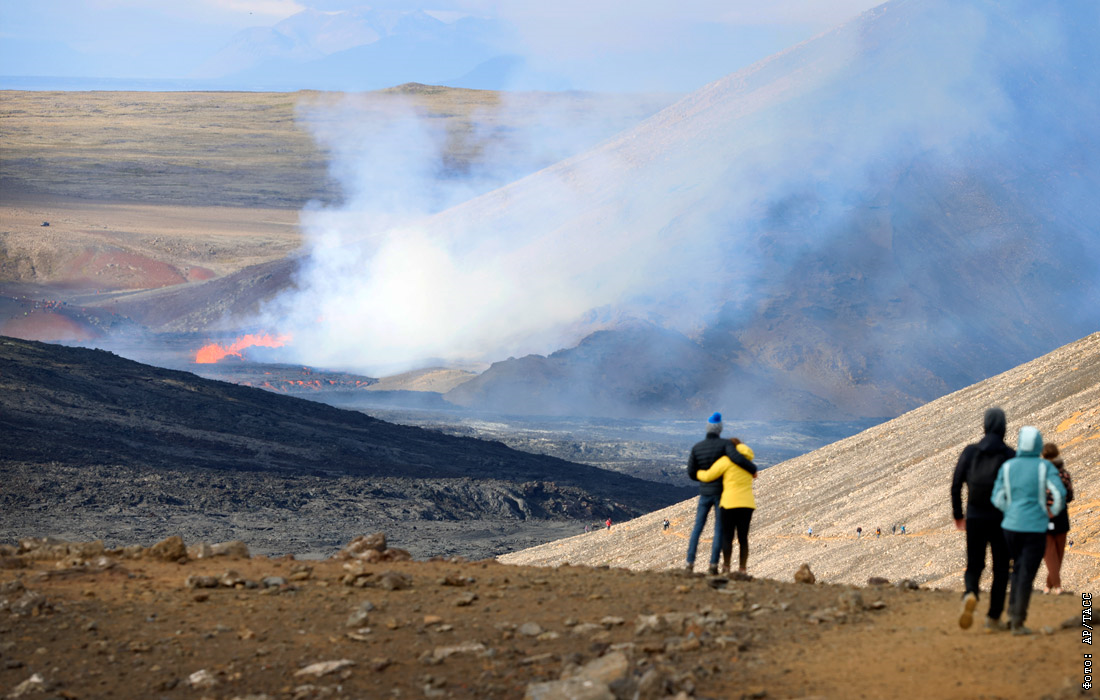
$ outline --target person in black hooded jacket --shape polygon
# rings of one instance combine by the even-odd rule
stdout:
[[[731,442],[720,437],[722,429],[722,415],[716,411],[708,420],[706,438],[692,446],[687,467],[688,476],[694,481],[698,481],[697,472],[708,469],[722,456],[726,456],[737,465],[752,474],[757,472],[756,465],[740,453]],[[722,490],[722,480],[711,482],[700,482],[696,519],[689,541],[686,564],[687,572],[693,570],[699,540],[709,512],[713,509],[715,514],[715,529],[708,573],[717,574],[722,542],[720,520],[717,516]]]
[[[991,551],[993,575],[986,624],[986,631],[1005,629],[1000,620],[1004,607],[1009,576],[1009,554],[1001,523],[1004,513],[994,506],[991,499],[994,484],[1001,464],[1017,455],[1004,441],[1007,425],[1005,412],[996,406],[985,411],[983,422],[985,435],[982,440],[965,448],[958,459],[951,486],[951,501],[956,529],[966,532],[967,565],[964,577],[965,590],[959,624],[964,630],[971,626],[980,591],[979,584],[984,565],[987,545]],[[961,495],[964,483],[967,487],[967,504],[964,518]]]

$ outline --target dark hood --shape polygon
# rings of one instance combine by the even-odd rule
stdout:
[[[1007,420],[1004,411],[998,407],[994,407],[986,410],[983,421],[984,430],[985,434],[993,434],[998,436],[1003,439],[1006,433],[1007,425]]]

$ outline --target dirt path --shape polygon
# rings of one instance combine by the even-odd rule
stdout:
[[[7,611],[0,620],[0,692],[7,694],[37,675],[53,697],[286,698],[436,697],[471,698],[520,698],[536,683],[551,683],[587,664],[626,661],[610,678],[618,699],[646,687],[645,697],[716,698],[1068,698],[1077,696],[1082,676],[1079,598],[1035,596],[1029,623],[1051,633],[1022,638],[957,628],[958,596],[954,592],[798,584],[772,581],[731,582],[680,573],[564,566],[551,569],[456,561],[351,564],[364,587],[346,585],[349,569],[338,561],[298,562],[291,559],[202,559],[183,564],[146,559],[67,557],[63,560],[32,560],[25,556],[4,558],[0,578],[0,600]],[[347,660],[352,663],[318,677],[305,670],[312,664]],[[191,587],[203,576],[237,582],[237,586]]]

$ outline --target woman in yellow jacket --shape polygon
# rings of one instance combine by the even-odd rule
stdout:
[[[751,474],[723,455],[708,469],[697,472],[698,481],[710,482],[721,478],[723,487],[720,501],[719,516],[722,520],[723,540],[721,544],[723,555],[723,573],[729,573],[732,550],[732,543],[735,531],[739,545],[739,571],[745,574],[749,551],[748,534],[751,519],[755,506],[753,491],[753,480],[758,474]],[[750,460],[755,459],[753,450],[736,438],[731,438],[738,452]]]

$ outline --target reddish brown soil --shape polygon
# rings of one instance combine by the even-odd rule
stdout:
[[[248,560],[205,559],[184,564],[121,559],[111,568],[69,567],[59,562],[30,562],[30,568],[0,572],[0,582],[20,579],[26,588],[45,596],[47,603],[37,615],[4,615],[0,623],[0,687],[5,693],[39,672],[55,698],[229,698],[389,697],[520,698],[531,682],[558,680],[564,669],[619,649],[629,657],[634,679],[647,669],[656,669],[668,696],[708,698],[897,698],[1002,698],[1079,697],[1083,665],[1080,627],[1021,637],[957,628],[957,593],[783,583],[765,580],[729,583],[724,592],[714,589],[703,576],[563,566],[552,570],[494,563],[408,562],[367,564],[367,584],[376,584],[387,570],[409,575],[412,587],[402,591],[344,586],[341,561],[308,562],[309,578],[266,592],[241,588],[189,589],[184,582],[191,575],[220,576],[230,569],[255,582],[267,576],[289,577],[301,562],[255,558]],[[1080,597],[1035,596],[1029,621],[1036,629],[1081,616]],[[682,630],[635,633],[638,615],[706,612],[726,619],[714,627],[689,623]],[[866,605],[881,600],[882,610],[864,609],[814,624],[813,613],[834,605],[857,589]],[[295,675],[304,665],[344,659],[355,664],[320,678]],[[463,644],[483,644],[484,652],[456,653],[435,664],[425,660]],[[364,621],[348,627],[348,614],[367,600],[375,606]],[[190,687],[188,677],[204,669],[215,679],[214,687]],[[530,637],[519,627],[535,622],[544,634]]]
[[[65,315],[58,313],[35,311],[23,316],[17,316],[4,320],[0,320],[0,335],[31,340],[40,340],[48,342],[61,341],[80,341],[93,339],[99,335],[95,330]]]

